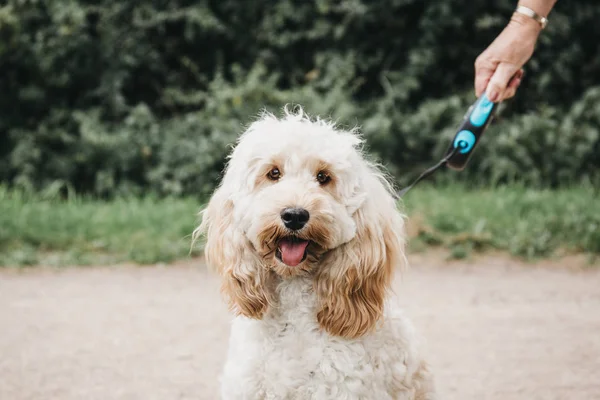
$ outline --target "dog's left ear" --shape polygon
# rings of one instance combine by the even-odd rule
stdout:
[[[375,172],[369,175],[367,199],[354,215],[357,230],[354,238],[349,242],[328,253],[316,276],[315,287],[319,300],[318,321],[329,334],[350,338],[360,337],[374,328],[383,315],[385,295],[390,286],[395,268],[404,264],[404,218],[397,209],[395,200],[390,193],[384,181]]]

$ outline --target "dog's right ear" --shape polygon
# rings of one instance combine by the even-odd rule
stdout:
[[[235,227],[233,218],[234,210],[234,204],[223,186],[216,190],[205,209],[201,212],[202,222],[194,233],[194,238],[204,233],[206,240],[204,250],[205,258],[209,267],[216,270],[223,279],[221,289],[228,301],[231,311],[252,318],[259,319],[263,316],[271,300],[270,281],[270,276],[267,270],[261,267],[260,261],[254,253],[249,242],[241,231]]]

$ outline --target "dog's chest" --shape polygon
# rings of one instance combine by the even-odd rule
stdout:
[[[236,385],[246,385],[245,392],[261,394],[255,398],[292,399],[328,399],[332,398],[368,399],[373,398],[384,399],[391,398],[390,393],[397,397],[407,373],[407,353],[392,338],[385,334],[389,329],[355,340],[348,340],[331,336],[320,328],[316,319],[315,301],[309,289],[295,293],[294,303],[287,303],[284,292],[281,300],[280,307],[260,321],[238,318],[233,325],[228,361],[225,368],[223,385],[228,381]]]
[[[256,398],[291,399],[372,398],[373,391],[381,392],[377,399],[391,398],[386,395],[406,374],[406,365],[403,359],[386,351],[384,341],[370,340],[362,340],[350,341],[334,338],[320,331],[317,324],[290,322],[280,324],[260,327],[241,324],[235,328],[242,330],[246,339],[255,339],[238,343],[235,347],[242,349],[240,354],[233,356],[237,360],[230,360],[230,367],[234,368],[241,378],[230,379],[234,382],[246,381],[250,383],[249,392],[264,394]],[[245,357],[237,358],[244,353]]]

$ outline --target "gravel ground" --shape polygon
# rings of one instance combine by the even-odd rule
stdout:
[[[217,278],[205,270],[199,262],[171,266],[49,269],[39,268],[18,271],[0,270],[0,400],[14,400],[209,399],[217,399],[217,379],[226,351],[229,315],[219,296]],[[427,349],[443,399],[529,399],[556,399],[585,400],[600,399],[600,268],[564,268],[560,263],[524,266],[506,258],[489,256],[471,262],[447,263],[440,255],[412,256],[412,267],[394,287],[402,298],[408,314],[427,341]]]

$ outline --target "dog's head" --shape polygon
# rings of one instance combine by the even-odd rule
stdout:
[[[301,110],[292,114],[286,110],[282,120],[266,113],[243,134],[231,155],[222,181],[203,213],[202,223],[197,232],[207,234],[205,253],[209,265],[217,269],[224,278],[223,288],[234,310],[249,317],[260,318],[273,301],[274,287],[278,279],[288,279],[298,275],[314,276],[314,287],[319,300],[318,321],[329,333],[350,338],[360,336],[371,329],[382,314],[385,292],[391,281],[393,269],[404,260],[403,217],[397,210],[390,186],[377,168],[363,158],[360,139],[356,132],[339,130],[330,122],[308,119]]]

